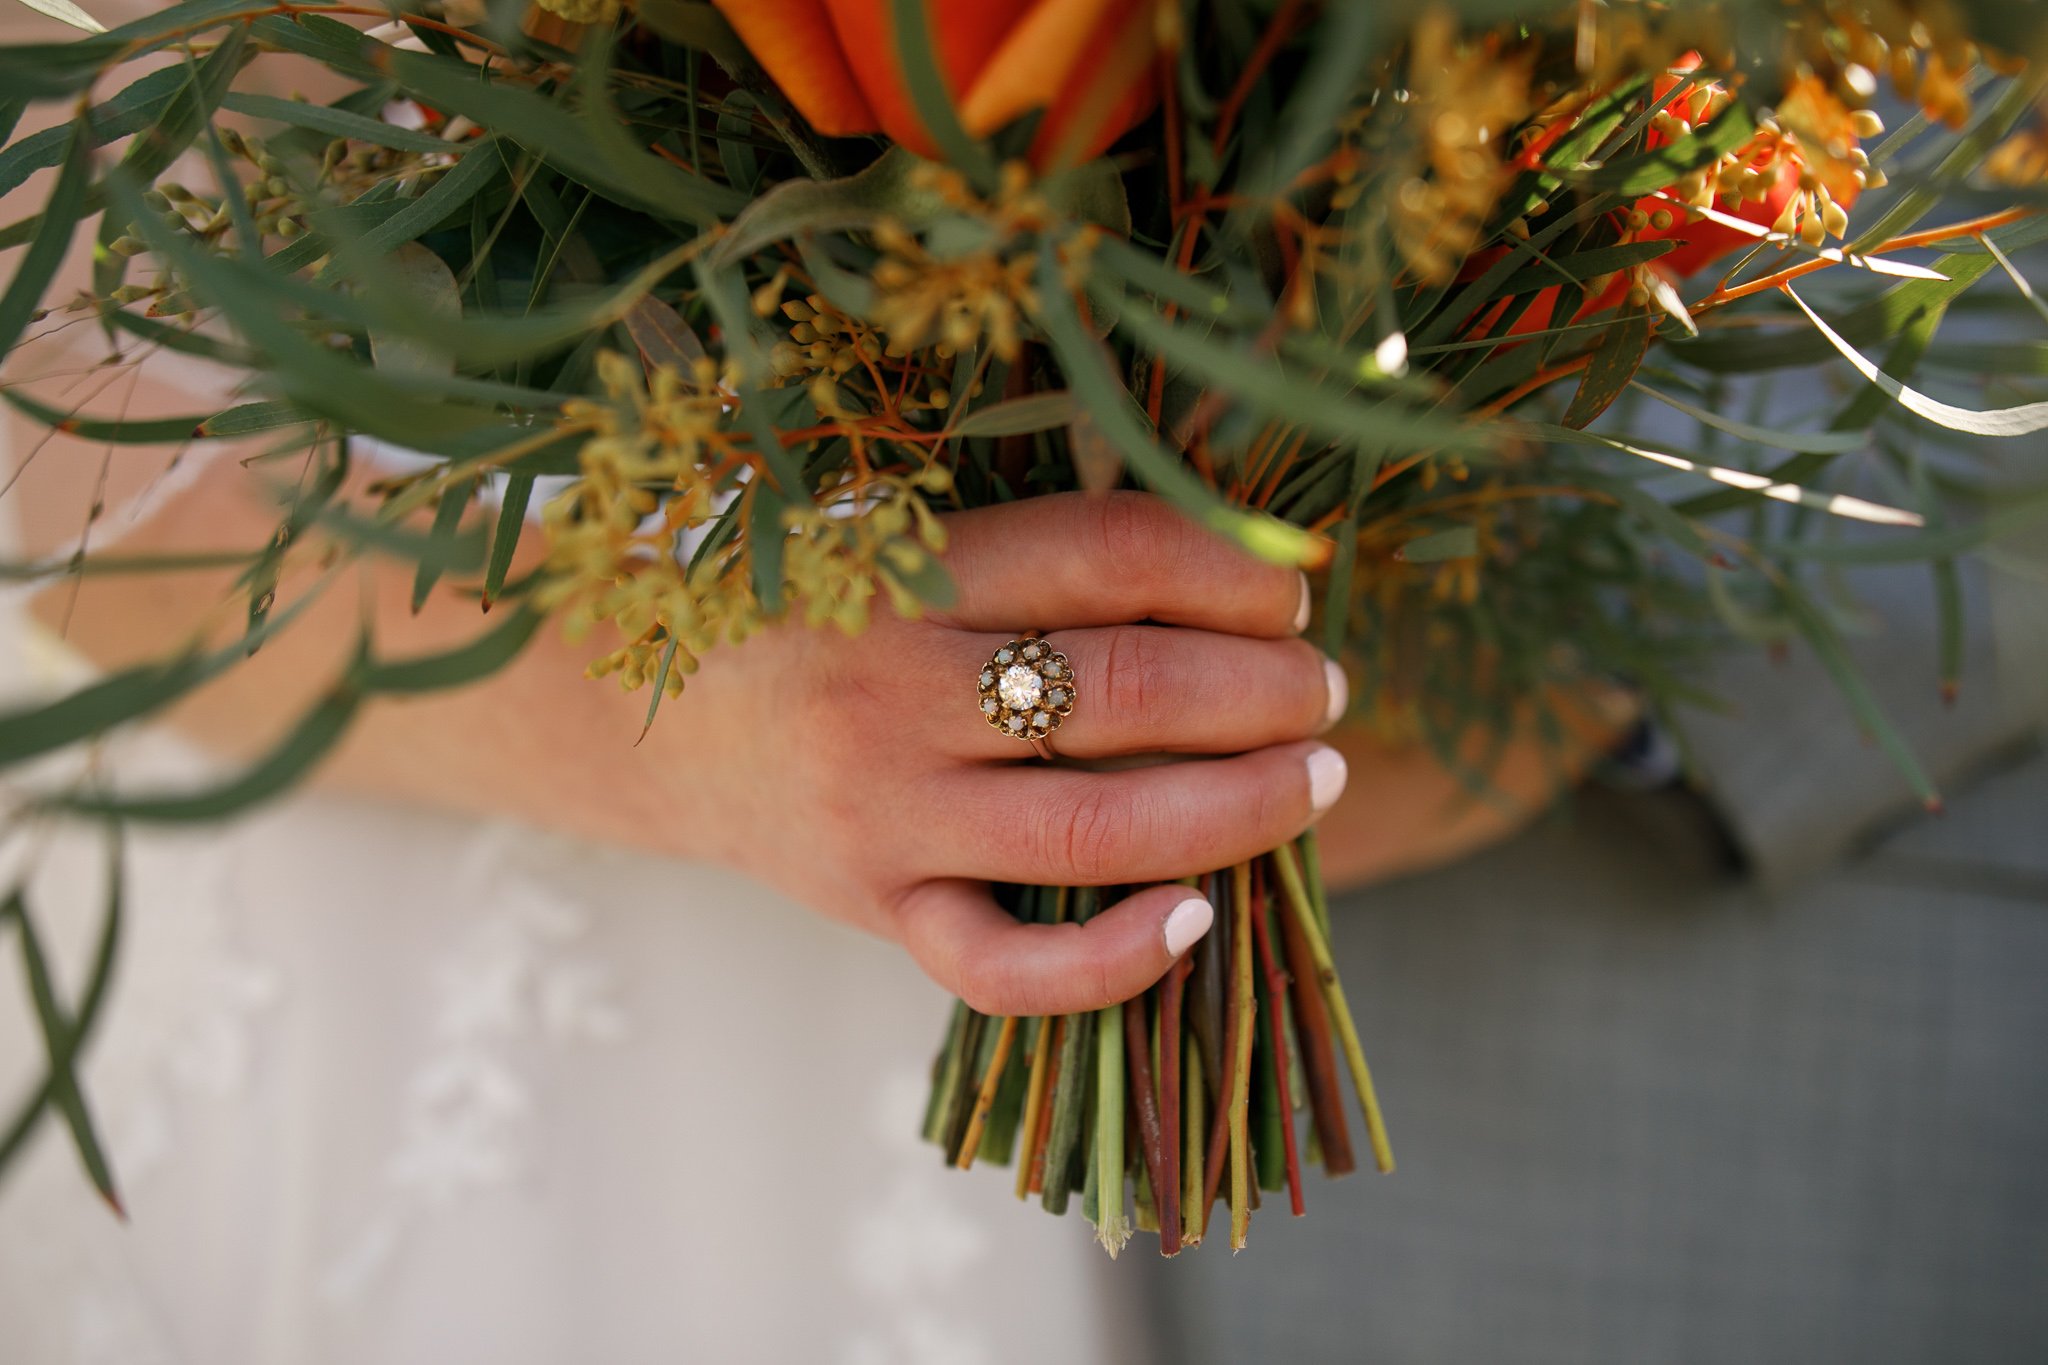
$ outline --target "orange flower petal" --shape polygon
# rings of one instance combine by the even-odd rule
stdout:
[[[1102,16],[1093,39],[1068,77],[1032,143],[1031,160],[1041,172],[1093,160],[1150,111],[1157,97],[1158,49],[1148,5],[1125,3],[1113,6]]]
[[[713,0],[714,4],[783,93],[817,131],[828,136],[846,136],[877,131],[883,127],[847,61],[824,0]]]
[[[938,150],[916,113],[903,78],[895,38],[891,0],[825,0],[844,55],[881,128],[892,138],[922,156],[935,157]],[[1049,0],[927,0],[927,12],[934,25],[938,60],[952,98],[958,103],[1022,16]]]
[[[1073,78],[1113,57],[1102,48],[1132,17],[1149,10],[1148,0],[1042,0],[1016,24],[961,102],[962,122],[970,133],[983,137],[1036,108],[1060,105],[1080,93]],[[1144,25],[1142,42],[1150,49],[1152,28]]]

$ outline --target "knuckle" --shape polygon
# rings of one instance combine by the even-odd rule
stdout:
[[[1124,804],[1095,782],[1081,785],[1076,794],[1049,807],[1039,826],[1044,832],[1046,862],[1079,884],[1103,884],[1115,880],[1114,870],[1127,840],[1128,813]]]
[[[1095,522],[1098,556],[1104,571],[1120,581],[1149,585],[1177,580],[1191,550],[1190,524],[1153,495],[1126,491],[1111,494],[1097,503]]]
[[[1102,676],[1106,714],[1115,717],[1119,724],[1146,733],[1154,732],[1162,721],[1168,685],[1159,632],[1142,627],[1122,626],[1109,631],[1103,655]]]

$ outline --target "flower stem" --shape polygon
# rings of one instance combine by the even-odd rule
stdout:
[[[1057,1017],[1049,1016],[1039,1020],[1032,1051],[1027,1083],[1025,1109],[1020,1128],[1024,1145],[1017,1167],[1015,1193],[1019,1201],[1028,1198],[1036,1171],[1041,1169],[1044,1134],[1042,1128]]]
[[[1334,1036],[1315,974],[1307,940],[1291,915],[1279,916],[1282,951],[1290,978],[1296,1034],[1302,1057],[1305,1082],[1316,1142],[1320,1149],[1325,1172],[1334,1178],[1355,1171],[1356,1165],[1337,1078]]]
[[[1140,995],[1124,1002],[1121,1008],[1130,1090],[1137,1118],[1139,1143],[1145,1177],[1153,1198],[1163,1205],[1166,1186],[1163,1127],[1158,1099],[1153,1083],[1146,995]]]
[[[1233,1059],[1231,1100],[1229,1110],[1231,1249],[1240,1251],[1246,1244],[1251,1207],[1249,1111],[1252,1047],[1256,1021],[1252,967],[1252,901],[1249,862],[1233,867],[1231,1024],[1237,1044]]]
[[[1189,1045],[1195,1049],[1193,1064],[1184,1068],[1184,1149],[1182,1165],[1182,1248],[1200,1246],[1206,1227],[1208,1204],[1203,1200],[1205,1163],[1205,1090],[1199,1040],[1190,1037]]]
[[[988,1117],[995,1104],[998,1090],[1009,1061],[1019,1023],[1015,1016],[1003,1019],[994,1048],[977,1092],[976,1099],[961,1141],[955,1164],[961,1170],[970,1169],[980,1147]]]
[[[1170,969],[1161,988],[1160,1018],[1159,1105],[1162,1162],[1157,1184],[1161,1225],[1161,1255],[1177,1256],[1182,1246],[1181,1186],[1182,1098],[1181,1073],[1184,1044],[1182,1036],[1182,1006],[1186,978],[1192,966],[1185,956]]]
[[[1125,1209],[1124,1041],[1118,1021],[1123,1007],[1113,1005],[1096,1012],[1097,1065],[1097,1110],[1095,1122],[1095,1163],[1097,1170],[1097,1239],[1114,1259],[1128,1240],[1131,1232]]]
[[[1305,1213],[1304,1196],[1293,1111],[1291,1079],[1283,1001],[1287,986],[1287,976],[1279,969],[1273,949],[1267,907],[1262,903],[1253,922],[1254,939],[1267,987],[1266,996],[1270,1018],[1270,1033],[1287,1182],[1293,1216],[1300,1217]]]
[[[1364,1113],[1377,1167],[1383,1174],[1394,1171],[1394,1160],[1370,1071],[1337,972],[1327,939],[1319,925],[1291,849],[1283,846],[1272,853],[1285,891],[1285,899],[1294,921],[1300,926],[1316,968],[1317,978],[1337,1031]]]

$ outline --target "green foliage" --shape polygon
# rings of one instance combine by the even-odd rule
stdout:
[[[35,383],[0,383],[12,408],[76,439],[124,449],[260,436],[315,461],[266,544],[202,554],[4,566],[5,578],[234,569],[238,631],[0,717],[0,768],[29,764],[162,712],[288,629],[355,562],[398,559],[421,607],[436,596],[506,610],[469,642],[430,658],[382,659],[372,623],[356,657],[260,760],[216,787],[192,792],[45,791],[35,810],[120,822],[221,819],[311,773],[374,698],[470,685],[517,659],[550,612],[677,554],[652,531],[564,550],[596,512],[664,513],[698,538],[611,665],[654,688],[647,720],[704,646],[790,612],[856,626],[873,598],[943,605],[953,585],[918,529],[926,512],[1078,487],[1143,486],[1258,554],[1324,571],[1318,638],[1356,674],[1377,718],[1467,772],[1471,736],[1588,673],[1633,679],[1660,713],[1694,700],[1687,665],[1717,636],[1806,640],[1923,797],[1927,783],[1853,674],[1834,595],[1813,591],[1814,566],[1930,558],[1944,609],[1943,675],[1960,655],[1955,560],[2048,514],[2040,497],[1978,498],[1964,476],[1982,438],[2038,437],[2048,406],[1951,401],[1958,374],[2038,386],[2048,343],[1945,331],[1958,316],[2038,325],[2019,293],[2048,233],[2038,188],[1993,185],[1985,164],[2039,109],[2039,68],[2005,61],[1967,74],[1967,118],[1916,117],[1870,157],[1896,177],[1855,203],[1847,254],[1737,219],[1757,247],[1677,281],[1678,241],[1636,222],[1712,180],[1772,128],[1811,54],[1771,40],[1789,31],[1782,0],[1643,9],[1723,14],[1738,43],[1677,81],[1603,51],[1598,74],[1580,71],[1580,6],[1465,0],[1450,6],[1493,64],[1459,89],[1411,66],[1411,8],[1190,2],[1169,112],[1155,112],[1111,159],[1037,180],[1001,159],[1030,141],[1037,115],[983,139],[966,133],[921,0],[890,0],[904,96],[952,169],[873,142],[814,135],[709,5],[649,0],[565,54],[495,21],[405,51],[311,5],[272,14],[221,0],[185,0],[109,32],[0,51],[0,194],[45,176],[34,212],[1,227],[0,353],[48,323],[91,322],[126,358],[158,348],[248,372],[250,393],[220,410],[144,418]],[[48,1080],[0,1145],[0,1167],[41,1112],[60,1113],[103,1192],[112,1189],[71,1065],[101,999],[102,969],[74,1011],[51,992],[25,901],[10,901],[47,1046]],[[526,521],[539,476],[592,472],[639,441],[669,462],[537,531]],[[1476,183],[1459,185],[1441,116],[1479,108],[1518,79],[1530,98],[1486,135]],[[2025,57],[2048,33],[2036,7],[1961,0],[1968,31]],[[313,61],[350,89],[322,104],[233,88],[242,72]],[[350,444],[366,437],[427,454],[432,467],[347,496]],[[1839,411],[1788,421],[1766,403],[1818,367],[1849,387]],[[1073,1105],[1051,1110],[1056,1161],[1100,1175]],[[94,282],[80,299],[50,296],[68,250],[95,242]],[[1083,1017],[1065,1034],[1063,1065],[1112,1049]],[[1957,445],[1940,479],[1899,449],[1925,436]],[[1697,124],[1670,121],[1710,81],[1731,95]],[[550,558],[515,581],[521,537],[540,537]],[[395,97],[431,113],[416,129],[380,117]],[[169,177],[172,164],[203,164],[196,193]]]

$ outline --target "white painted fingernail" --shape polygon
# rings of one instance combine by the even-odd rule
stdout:
[[[1186,952],[1210,930],[1214,917],[1214,912],[1209,900],[1195,895],[1179,903],[1170,913],[1164,923],[1163,929],[1166,946],[1170,956],[1177,958]]]
[[[1333,661],[1324,661],[1328,691],[1325,723],[1333,725],[1343,716],[1348,706],[1348,681],[1340,665]]]
[[[1294,630],[1298,633],[1307,629],[1310,623],[1312,607],[1311,587],[1307,575],[1298,573],[1300,585],[1300,600],[1294,623]]]
[[[1337,800],[1345,788],[1348,776],[1348,767],[1342,755],[1334,748],[1319,745],[1307,756],[1307,766],[1310,783],[1312,807],[1317,815],[1327,811]]]

